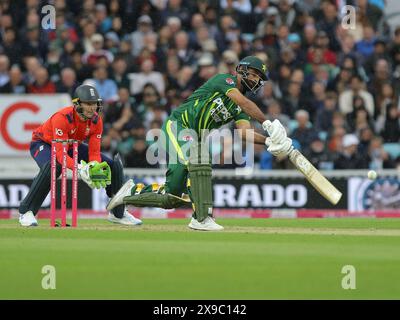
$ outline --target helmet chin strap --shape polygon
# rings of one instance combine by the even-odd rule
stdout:
[[[249,72],[247,67],[245,67],[243,71],[238,71],[238,72],[241,76],[241,83],[245,94],[247,91],[251,91],[254,94],[261,88],[263,84],[261,79],[257,82],[249,80],[248,77]],[[254,84],[251,88],[251,85],[246,81],[248,81],[253,84]]]
[[[242,86],[246,90],[243,92],[251,91],[254,95],[262,86],[262,84],[259,85],[259,82],[255,83],[255,81],[248,80],[247,77],[243,77],[243,74],[242,76],[242,81],[241,79]],[[251,87],[251,85],[246,81],[248,81],[255,84]]]

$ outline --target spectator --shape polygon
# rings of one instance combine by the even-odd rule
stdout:
[[[194,80],[195,82],[193,86],[195,88],[197,88],[203,84],[218,72],[214,62],[213,57],[211,54],[206,53],[201,56],[198,61],[198,77]]]
[[[8,57],[10,61],[10,65],[19,64],[21,64],[21,51],[22,49],[20,43],[17,41],[16,36],[16,31],[14,28],[10,27],[5,29],[3,34],[2,37],[2,42],[0,48],[0,52],[2,51],[4,55]]]
[[[373,76],[371,76],[369,87],[369,92],[375,96],[376,97],[377,97],[384,83],[391,82],[391,77],[389,64],[388,64],[387,60],[383,59],[378,59],[375,64],[374,67],[374,72]]]
[[[291,77],[292,73],[291,68],[287,65],[283,64],[285,65],[280,65],[278,70],[277,71],[277,86],[280,93],[281,91],[282,96],[284,96],[288,93],[290,82],[291,84]]]
[[[293,52],[295,56],[296,65],[300,67],[305,64],[306,60],[306,55],[304,51],[302,50],[301,45],[301,40],[300,36],[296,33],[290,33],[288,37],[288,43]]]
[[[104,50],[103,47],[104,43],[104,39],[102,35],[100,34],[94,34],[91,38],[92,48],[93,46],[93,51],[91,52],[87,52],[82,56],[82,60],[84,64],[87,64],[91,66],[96,66],[96,65],[98,61],[101,57],[105,57],[106,58],[108,63],[111,64],[114,58],[113,54],[108,50]]]
[[[281,112],[281,107],[278,101],[275,100],[271,100],[267,106],[267,112],[266,117],[271,121],[277,119],[280,121],[287,131],[289,130],[289,126],[290,118],[286,115]]]
[[[105,103],[110,103],[116,101],[118,98],[118,89],[116,84],[113,80],[108,78],[108,72],[106,68],[104,67],[97,67],[93,73],[94,78],[92,80],[94,85]]]
[[[358,153],[364,157],[367,157],[368,153],[368,149],[370,145],[370,143],[374,136],[374,134],[370,127],[366,126],[368,125],[363,125],[363,127],[358,130],[357,131],[357,135],[358,135],[360,139],[358,147]]]
[[[395,162],[393,161],[388,153],[384,151],[383,146],[383,139],[380,137],[373,137],[371,140],[369,147],[368,152],[367,158],[369,163],[369,168],[374,170],[387,169],[395,168]]]
[[[142,49],[144,44],[143,42],[144,36],[150,33],[153,33],[152,20],[148,15],[142,15],[138,20],[137,30],[132,33],[131,35],[131,39],[132,49],[131,54],[135,57],[137,57]]]
[[[47,45],[44,40],[40,38],[39,24],[37,25],[33,25],[28,27],[24,36],[25,39],[23,41],[24,45],[22,48],[21,56],[37,56],[38,58],[45,59],[47,51]]]
[[[355,45],[355,40],[353,36],[348,33],[344,35],[344,36],[340,43],[341,49],[340,47],[340,52],[337,53],[337,61],[343,68],[344,59],[348,57],[351,57],[355,59],[360,61],[362,60],[362,56],[360,53],[356,52]]]
[[[119,37],[117,33],[113,31],[111,31],[105,34],[105,48],[115,56],[117,54],[118,54],[119,49],[120,41]]]
[[[194,85],[194,81],[198,81],[199,85],[205,83],[203,77],[205,76],[199,72],[199,77],[195,80],[193,80],[194,73],[192,68],[188,66],[183,66],[179,71],[177,77],[177,90],[180,95],[183,99],[185,99],[193,92],[193,88],[198,86],[198,85]],[[206,63],[205,65],[200,67],[201,68],[207,68],[208,66]]]
[[[60,78],[61,65],[60,64],[61,50],[56,47],[53,42],[53,44],[49,46],[49,51],[48,49],[47,56],[45,66],[48,71],[50,78],[53,82],[57,82]]]
[[[145,139],[141,138],[135,140],[132,150],[126,155],[125,160],[125,166],[129,168],[144,168],[155,167],[147,161],[146,155],[148,147],[147,147]]]
[[[295,82],[290,82],[288,87],[288,91],[287,93],[283,93],[283,97],[281,102],[282,108],[283,113],[287,115],[292,118],[297,110],[299,110],[305,108],[306,104],[305,99],[301,94],[301,85]]]
[[[395,103],[395,96],[393,87],[389,81],[388,82],[384,82],[381,86],[381,87],[375,98],[376,98],[375,111],[374,117],[376,121],[375,127],[377,132],[380,132],[383,126],[382,123],[385,119],[386,113],[388,106]]]
[[[9,82],[10,78],[9,76],[9,72],[10,62],[8,56],[4,55],[0,55],[0,86],[4,86],[5,84]]]
[[[323,170],[332,170],[334,166],[334,162],[333,155],[326,149],[324,141],[317,136],[314,136],[308,148],[304,152],[304,154],[309,161],[318,169]]]
[[[161,97],[159,93],[154,85],[149,83],[144,86],[143,93],[143,98],[141,103],[135,108],[140,115],[142,115],[143,122],[145,127],[149,128],[150,123],[155,120],[159,121],[164,122],[164,121],[168,115],[165,110],[163,104]]]
[[[356,43],[356,50],[362,55],[364,59],[366,59],[371,55],[373,54],[375,39],[376,39],[375,32],[372,26],[370,25],[365,25],[363,29],[363,39],[360,41]]]
[[[182,29],[182,25],[181,21],[178,17],[174,16],[167,18],[167,22],[166,24],[169,28],[170,29],[172,34],[174,35],[181,31],[183,31]]]
[[[323,15],[322,19],[318,20],[317,27],[318,30],[326,32],[329,39],[330,47],[333,50],[339,50],[340,46],[336,38],[336,32],[338,24],[339,24],[338,19],[338,15],[336,6],[330,2],[325,2],[325,4],[322,8]]]
[[[375,66],[378,60],[383,59],[388,61],[389,57],[389,54],[387,53],[386,46],[386,42],[382,39],[376,39],[374,43],[374,50],[370,57],[365,61],[364,66],[366,72],[369,77],[373,76]]]
[[[347,114],[353,111],[354,107],[353,104],[355,96],[359,96],[364,100],[366,109],[371,116],[375,115],[374,114],[374,103],[372,95],[363,88],[363,82],[360,76],[356,75],[353,75],[350,82],[350,89],[346,90],[340,94],[339,99],[339,106],[340,110],[343,114]]]
[[[303,31],[303,36],[304,38],[302,43],[302,47],[304,51],[306,51],[312,46],[313,46],[316,40],[317,34],[317,30],[314,24],[310,23],[309,23],[305,25]]]
[[[74,70],[77,76],[77,82],[79,83],[83,83],[86,79],[91,78],[93,71],[94,68],[92,66],[83,64],[82,59],[82,52],[79,50],[74,50],[71,54],[71,59],[68,65],[68,66]]]
[[[218,65],[218,73],[224,73],[235,74],[236,72],[235,68],[239,60],[235,52],[231,50],[227,50],[222,53],[222,58],[219,64]]]
[[[329,48],[329,38],[326,32],[324,31],[319,31],[316,39],[315,46],[310,48],[307,54],[307,58],[308,62],[312,62],[315,61],[316,48],[320,49],[321,50],[322,58],[321,63],[335,65],[337,60],[336,54],[332,51]]]
[[[350,88],[350,81],[353,74],[353,69],[349,68],[341,67],[343,68],[340,68],[339,72],[334,79],[332,79],[329,81],[327,89],[333,91],[338,92],[336,93],[340,94],[344,91]]]
[[[372,118],[368,113],[366,109],[365,102],[363,98],[359,96],[355,96],[353,100],[353,108],[352,112],[348,113],[346,116],[347,123],[351,132],[353,132],[358,129],[356,128],[367,126],[371,126],[371,120]]]
[[[37,69],[36,69],[34,73],[34,80],[33,84],[28,85],[27,92],[33,94],[49,94],[54,93],[56,92],[56,88],[53,82],[50,81],[49,76],[47,69],[41,67]]]
[[[182,23],[182,24],[185,28],[189,27],[190,21],[190,14],[189,10],[187,6],[183,5],[182,0],[169,0],[166,8],[161,12],[161,16],[164,22],[168,20],[169,17],[178,17]]]
[[[338,155],[338,153],[342,150],[343,146],[342,144],[343,142],[343,138],[346,134],[346,129],[342,126],[334,126],[329,134],[328,145],[328,150],[334,154]],[[336,113],[334,116],[334,120],[336,118],[335,117]],[[338,115],[342,115],[339,112]]]
[[[334,166],[335,169],[367,169],[369,166],[368,160],[357,152],[357,148],[359,143],[358,137],[353,134],[348,134],[343,137],[342,146],[343,144],[343,150],[335,161]]]
[[[26,93],[26,86],[23,80],[23,75],[20,69],[17,65],[13,65],[15,66],[12,66],[9,72],[9,80],[5,85],[0,87],[0,93],[17,94],[21,94]]]
[[[94,22],[92,20],[88,19],[83,19],[81,23],[82,25],[82,30],[83,36],[81,42],[85,53],[89,54],[95,51],[93,44],[93,39],[91,38],[95,35],[96,31],[96,26]]]
[[[333,92],[328,92],[325,97],[324,100],[323,105],[321,109],[317,110],[315,122],[315,126],[316,130],[320,132],[320,131],[329,132],[332,128],[333,115],[334,113],[337,109],[337,95]]]
[[[357,3],[358,14],[362,14],[373,28],[375,30],[379,29],[378,28],[378,24],[383,15],[383,14],[382,10],[370,1],[366,0],[358,0]]]
[[[131,41],[130,37],[124,36],[121,40],[119,48],[118,56],[123,58],[127,64],[127,68],[128,72],[137,72],[138,68],[134,62],[134,58],[131,53],[131,47],[132,49]]]
[[[111,30],[112,24],[112,20],[107,14],[107,7],[103,4],[97,4],[95,8],[95,16],[97,28],[102,34],[104,34]]]
[[[216,8],[210,5],[207,5],[207,6],[204,13],[204,19],[207,26],[210,34],[213,39],[217,39],[217,36],[219,32],[218,24],[217,19],[218,18]]]
[[[400,142],[400,112],[397,106],[393,104],[387,106],[386,117],[386,121],[385,121],[383,130],[381,132],[383,138],[385,142],[391,143],[396,142]]]
[[[24,57],[24,64],[25,70],[24,77],[24,81],[27,85],[33,83],[35,79],[35,78],[34,74],[37,69],[41,67],[41,65],[37,57],[33,56],[28,56]]]
[[[224,15],[219,19],[220,23],[220,29],[216,37],[217,37],[217,41],[219,52],[222,52],[228,49],[229,43],[233,41],[238,39],[238,36],[234,29],[235,27],[235,22],[233,18],[229,15]]]
[[[165,56],[170,48],[170,45],[172,41],[173,35],[172,31],[170,30],[172,29],[167,26],[163,26],[158,33],[158,42],[157,47],[159,51],[163,56],[164,57],[157,57],[161,60],[162,59],[164,65],[166,63],[166,59],[169,59],[165,57]]]
[[[118,100],[110,104],[106,105],[104,112],[104,121],[106,131],[111,130],[116,131],[112,134],[118,137],[117,139],[119,140],[128,138],[130,134],[130,130],[134,128],[134,119],[140,119],[140,115],[138,113],[135,109],[135,99],[130,96],[128,88],[120,88],[118,91]]]
[[[115,82],[118,88],[125,87],[125,88],[129,88],[130,84],[127,72],[127,64],[124,58],[120,57],[118,57],[113,61],[112,66],[112,78]]]
[[[326,95],[326,90],[324,82],[316,81],[312,84],[312,96],[305,108],[305,110],[309,112],[310,118],[310,119],[314,120],[316,115],[319,110],[323,109],[325,101]]]
[[[154,71],[154,63],[149,59],[142,61],[141,68],[141,73],[134,73],[128,74],[130,81],[130,91],[132,95],[136,95],[142,92],[143,88],[146,83],[152,83],[157,89],[160,94],[164,96],[165,87],[165,83],[162,75],[160,72]]]
[[[292,133],[291,136],[292,139],[296,139],[300,144],[302,149],[307,149],[311,143],[311,142],[317,135],[317,133],[310,123],[309,120],[309,115],[307,111],[303,110],[298,110],[295,114],[295,118],[297,122],[297,126]]]
[[[61,70],[61,78],[56,84],[56,92],[61,93],[68,93],[72,97],[75,91],[75,90],[78,86],[78,84],[76,80],[76,75],[75,71],[71,68],[65,68]]]
[[[172,88],[176,89],[179,87],[178,82],[178,76],[180,68],[180,62],[177,56],[176,55],[172,55],[167,58],[166,67],[166,80],[167,90],[172,89]]]
[[[261,101],[262,105],[266,107],[270,105],[273,102],[280,96],[279,93],[273,91],[277,88],[276,87],[272,82],[273,81],[269,81],[259,90],[258,95],[258,97]]]
[[[191,18],[191,31],[188,32],[190,47],[194,48],[197,44],[196,43],[196,34],[201,27],[206,27],[208,35],[209,33],[209,29],[206,25],[204,20],[204,16],[200,13],[194,13]]]
[[[195,54],[194,50],[189,48],[189,41],[188,34],[184,31],[180,31],[175,35],[174,40],[175,47],[177,55],[179,58],[182,64],[191,65],[195,64]]]

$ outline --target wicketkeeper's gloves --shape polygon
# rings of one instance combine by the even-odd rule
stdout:
[[[82,180],[87,184],[93,189],[96,188],[96,189],[105,188],[106,186],[111,184],[111,170],[107,162],[102,162],[100,163],[96,161],[92,161],[88,163],[84,162],[86,161],[81,160],[80,164],[78,164],[78,172]]]

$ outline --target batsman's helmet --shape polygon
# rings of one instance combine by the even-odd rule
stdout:
[[[245,90],[249,90],[253,93],[256,93],[264,84],[264,82],[269,80],[268,72],[267,67],[258,57],[254,56],[247,56],[240,61],[236,68],[236,72],[241,75],[242,79],[241,81],[243,86]],[[248,79],[249,69],[253,69],[258,76],[260,80],[256,81]]]
[[[86,118],[83,113],[83,107],[81,106],[81,102],[94,103],[98,104],[97,105],[97,109],[96,111],[97,113],[101,112],[102,108],[102,100],[100,97],[96,88],[90,85],[79,85],[81,86],[77,87],[74,93],[72,101],[75,107],[76,112],[82,116],[82,117]]]

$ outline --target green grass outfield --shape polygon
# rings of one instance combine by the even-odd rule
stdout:
[[[39,228],[21,228],[15,220],[0,220],[0,299],[400,299],[400,219],[343,219],[219,219],[226,230],[218,233],[191,231],[186,227],[188,220],[159,220],[147,219],[142,227],[132,228],[110,224],[104,220],[80,220],[78,229],[49,229],[48,221],[42,220]],[[53,265],[56,269],[56,290],[44,290],[41,286],[43,265]],[[353,265],[356,270],[356,290],[345,290],[340,286],[344,275],[341,271],[344,265]]]

